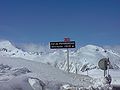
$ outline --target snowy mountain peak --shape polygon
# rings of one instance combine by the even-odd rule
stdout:
[[[32,59],[36,58],[36,54],[33,54],[29,52],[29,53],[17,48],[15,48],[17,47],[13,45],[10,41],[6,40],[2,40],[1,42],[0,40],[0,56],[14,57],[27,59],[30,60],[34,60]]]
[[[7,40],[2,40],[4,41],[0,41],[0,56],[14,57],[26,58],[24,57],[26,53],[27,52],[24,52],[20,49],[16,48],[11,42]]]
[[[106,50],[101,47],[94,45],[87,45],[85,46],[80,49],[90,50],[103,51],[104,51]]]
[[[2,40],[1,42],[0,40],[0,44],[4,44],[11,45],[11,42],[7,40]]]
[[[10,50],[15,49],[15,48],[10,41],[6,40],[2,41],[0,41],[0,49],[5,48],[5,49],[9,49]]]
[[[87,45],[83,47],[80,48],[80,50],[79,48],[75,54],[80,55],[80,54],[84,54],[84,56],[88,56],[99,57],[97,56],[95,55],[105,56],[106,58],[107,54],[106,52],[108,51],[103,48],[98,46],[92,45]]]

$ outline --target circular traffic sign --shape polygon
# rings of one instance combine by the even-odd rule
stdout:
[[[107,70],[107,67],[109,60],[108,58],[104,58],[102,59],[98,62],[98,64],[99,68],[103,70]]]

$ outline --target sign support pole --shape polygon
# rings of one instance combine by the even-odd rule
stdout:
[[[106,70],[104,70],[104,78],[106,75]]]
[[[69,66],[69,49],[67,47],[67,70],[69,74],[69,69],[70,71]]]
[[[70,70],[70,69],[69,65],[70,67],[69,62],[69,48],[75,48],[75,41],[70,41],[70,38],[64,38],[64,41],[58,42],[50,42],[50,48],[53,49],[61,49],[66,48],[67,49],[67,53],[65,54],[67,54],[66,61],[67,70],[66,70],[69,74]],[[77,70],[76,71],[77,73]]]

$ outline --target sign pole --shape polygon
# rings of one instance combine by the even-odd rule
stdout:
[[[104,78],[106,75],[106,70],[104,70]]]
[[[69,74],[69,69],[70,71],[69,66],[69,49],[67,47],[67,70]]]
[[[109,74],[110,62],[108,57],[108,64],[107,62],[108,72],[108,76]]]
[[[70,72],[69,61],[69,48],[75,48],[75,41],[70,41],[70,38],[64,38],[64,41],[58,42],[50,42],[50,48],[53,49],[61,49],[66,48],[67,50],[67,55],[66,59],[67,67],[67,72],[69,73]]]

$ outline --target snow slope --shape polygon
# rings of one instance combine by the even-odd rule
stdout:
[[[48,82],[53,81],[61,83],[67,83],[78,86],[84,86],[84,87],[88,86],[92,84],[92,82],[90,82],[91,78],[87,76],[83,75],[77,75],[70,73],[72,74],[69,74],[65,72],[55,68],[49,65],[48,65],[41,63],[36,62],[23,59],[17,58],[12,58],[0,57],[0,63],[6,65],[10,66],[14,68],[19,68],[24,67],[31,71],[31,73],[26,74],[29,76],[37,77],[38,78],[45,83]],[[11,74],[12,76],[14,75],[12,74]],[[4,81],[5,79],[5,78],[3,79]],[[2,79],[0,80],[2,81]]]

